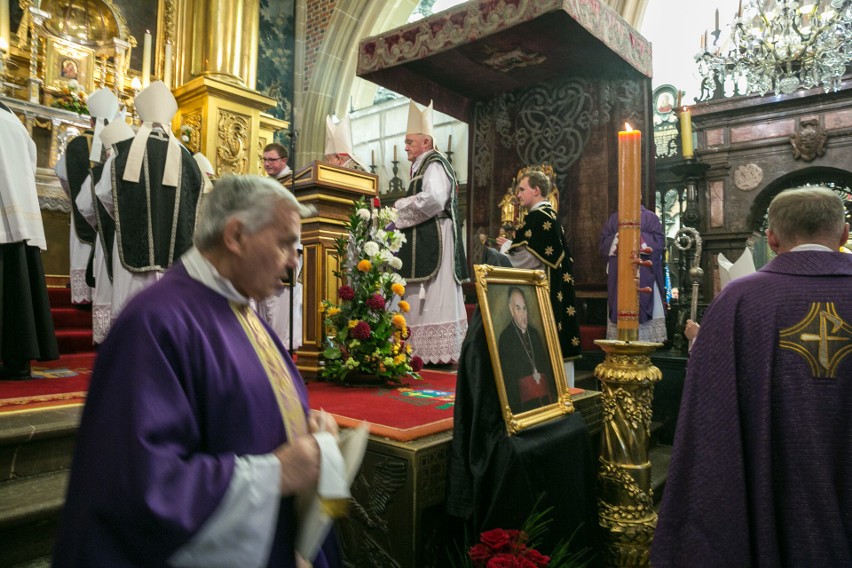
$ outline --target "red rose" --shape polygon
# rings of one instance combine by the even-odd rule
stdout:
[[[515,568],[517,558],[510,554],[506,553],[498,553],[489,559],[486,565],[487,568]]]
[[[497,528],[481,533],[480,537],[480,541],[494,550],[500,552],[509,547],[511,538],[508,532],[503,529]],[[412,368],[414,369],[413,360],[412,358]]]
[[[419,372],[423,367],[423,361],[421,357],[415,355],[411,359],[411,367],[413,372]]]
[[[352,301],[355,297],[355,292],[353,288],[347,285],[339,287],[338,294],[341,300],[346,301]]]
[[[484,566],[486,561],[490,558],[492,552],[485,544],[477,544],[469,548],[468,555],[476,567]]]
[[[368,323],[363,321],[359,321],[350,331],[351,336],[356,339],[361,340],[365,340],[369,338],[372,331]]]
[[[547,567],[550,562],[550,557],[542,554],[534,549],[529,549],[524,553],[524,558],[532,562],[534,567]]]
[[[514,567],[517,568],[537,568],[536,564],[526,558],[522,557],[516,557]]]

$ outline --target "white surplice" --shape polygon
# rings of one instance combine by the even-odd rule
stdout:
[[[433,278],[425,282],[407,285],[404,299],[411,305],[411,311],[405,315],[410,329],[413,354],[421,357],[425,363],[447,363],[459,360],[462,343],[467,330],[467,320],[461,285],[455,281],[455,267],[454,225],[450,218],[439,218],[438,222],[441,242],[443,243],[439,269]],[[436,162],[429,165],[424,172],[422,191],[416,195],[400,199],[394,205],[399,213],[396,223],[397,228],[402,229],[416,225],[442,214],[447,206],[451,191],[455,190],[441,165]],[[416,171],[429,152],[418,156],[412,166],[412,172]]]

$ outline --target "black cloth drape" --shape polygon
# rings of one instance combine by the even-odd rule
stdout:
[[[472,318],[462,350],[458,373],[454,414],[454,433],[448,463],[447,509],[450,514],[465,520],[469,535],[476,539],[481,532],[494,528],[519,529],[534,510],[540,512],[552,507],[549,529],[540,551],[548,554],[559,541],[566,541],[574,534],[571,550],[598,549],[600,538],[596,507],[595,470],[596,459],[584,420],[578,412],[524,430],[513,436],[508,436],[502,416],[482,319],[478,309]]]

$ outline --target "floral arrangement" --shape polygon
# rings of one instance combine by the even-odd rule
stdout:
[[[550,565],[551,557],[541,554],[537,549],[529,547],[529,535],[524,530],[506,530],[498,528],[481,533],[480,538],[480,543],[473,545],[468,551],[468,555],[473,564],[474,568],[535,568],[546,567]]]
[[[402,266],[402,261],[394,255],[405,241],[404,235],[393,228],[397,212],[389,207],[381,208],[376,197],[370,205],[361,197],[350,215],[346,227],[347,237],[336,240],[337,255],[341,260],[341,270],[333,273],[345,283],[338,290],[339,304],[324,299],[321,309],[325,314],[326,347],[323,353],[324,361],[322,376],[327,379],[344,382],[350,373],[363,373],[387,382],[400,382],[406,377],[418,379],[423,363],[419,357],[411,355],[410,334],[404,314],[411,308],[402,298],[405,292],[405,281],[397,272]]]
[[[86,96],[76,79],[72,79],[64,86],[58,94],[54,95],[51,104],[52,107],[64,109],[84,115],[88,114],[88,108],[86,104]]]
[[[460,566],[468,568],[586,568],[596,559],[593,551],[587,547],[574,551],[569,549],[579,526],[566,542],[561,540],[557,543],[549,556],[539,552],[538,547],[550,529],[552,507],[538,513],[538,501],[520,530],[496,528],[480,533],[480,542],[470,547],[464,555],[459,554]],[[458,564],[452,561],[454,567]]]

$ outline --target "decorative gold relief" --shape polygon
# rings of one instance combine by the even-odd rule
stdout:
[[[189,127],[189,141],[185,143],[188,149],[193,153],[201,151],[202,112],[200,108],[187,114],[183,115],[182,120],[183,124]]]
[[[814,302],[805,317],[795,325],[779,332],[779,347],[796,352],[806,360],[814,377],[835,378],[835,372],[841,361],[852,352],[852,327],[839,315],[833,302]]]
[[[612,341],[596,341],[606,353],[606,358],[594,371],[601,383],[603,428],[601,446],[599,478],[600,482],[599,513],[600,526],[606,530],[605,564],[609,566],[648,566],[650,546],[657,519],[653,506],[653,496],[651,488],[651,466],[648,456],[653,395],[653,384],[662,378],[662,372],[651,364],[650,355],[660,344],[655,343]]]
[[[248,173],[248,143],[250,135],[250,124],[249,117],[220,109],[217,128],[218,140],[216,156],[217,160],[216,171],[217,177],[228,174],[243,174]]]

